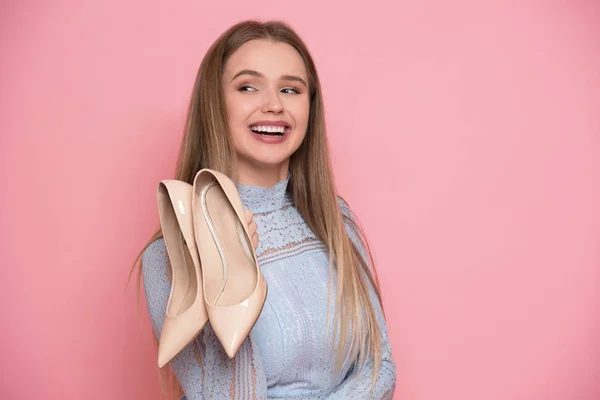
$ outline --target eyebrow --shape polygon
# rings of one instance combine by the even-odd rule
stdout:
[[[259,72],[252,70],[245,69],[238,72],[231,80],[232,81],[236,79],[238,77],[242,75],[248,75],[260,78],[264,78],[264,75]],[[280,79],[288,81],[294,81],[302,83],[305,87],[308,87],[307,83],[300,77],[295,75],[282,75]]]

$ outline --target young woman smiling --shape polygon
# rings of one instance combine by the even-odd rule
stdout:
[[[185,395],[185,399],[392,399],[395,383],[395,368],[382,307],[378,282],[366,240],[347,204],[337,194],[329,161],[321,88],[315,65],[304,43],[290,27],[280,22],[245,21],[230,28],[217,39],[203,59],[195,83],[177,166],[176,179],[191,184],[199,170],[205,168],[220,171],[234,182],[247,212],[247,224],[261,271],[268,285],[268,295],[256,323],[232,359],[227,355],[216,336],[210,322],[205,325],[197,337],[162,369],[164,382],[173,381],[177,396]],[[171,288],[171,266],[162,235],[159,231],[143,250],[141,268],[149,313],[156,336],[160,336]]]

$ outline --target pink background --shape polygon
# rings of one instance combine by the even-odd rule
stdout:
[[[1,2],[0,7],[0,158],[1,284],[0,397],[7,399],[159,399],[155,357],[145,303],[136,317],[133,286],[126,290],[125,282],[132,260],[158,223],[154,193],[158,180],[172,176],[186,108],[197,67],[209,44],[228,26],[246,17],[280,18],[291,23],[305,39],[316,60],[324,88],[330,136],[339,188],[358,214],[370,238],[382,280],[389,327],[398,372],[396,400],[583,400],[600,399],[600,3],[596,1],[444,0],[342,2],[190,1],[73,1]]]

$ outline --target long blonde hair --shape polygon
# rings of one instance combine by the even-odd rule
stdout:
[[[209,49],[200,66],[196,79],[188,111],[187,121],[177,163],[175,179],[191,183],[197,171],[203,168],[215,169],[231,177],[235,176],[234,166],[236,157],[227,128],[227,116],[222,85],[222,74],[226,61],[241,45],[251,40],[262,39],[289,44],[299,52],[307,68],[310,97],[310,112],[306,135],[298,150],[291,156],[290,163],[291,176],[288,189],[295,206],[315,235],[328,247],[331,268],[336,270],[337,280],[334,334],[339,336],[338,344],[334,347],[337,371],[341,370],[346,362],[355,361],[359,370],[369,358],[374,360],[373,383],[376,379],[381,361],[380,332],[371,300],[369,286],[373,288],[381,306],[381,299],[378,281],[370,251],[362,230],[353,218],[341,213],[330,164],[327,141],[321,87],[314,62],[305,44],[287,24],[277,21],[263,23],[258,21],[244,21],[233,26],[221,35]],[[182,392],[169,367],[161,369],[163,393],[167,381],[175,386],[173,396],[180,396]],[[139,254],[130,273],[131,277],[144,251],[153,241],[162,236],[159,229]],[[359,239],[363,249],[356,246],[347,234],[345,224],[349,224]],[[137,289],[139,294],[141,275],[141,262],[137,277]],[[333,297],[330,288],[330,304]]]

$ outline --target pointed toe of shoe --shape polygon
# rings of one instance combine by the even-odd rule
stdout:
[[[187,345],[193,341],[203,328],[208,319],[203,303],[200,311],[192,309],[190,313],[189,310],[184,317],[172,317],[166,316],[160,336],[158,350],[158,364],[160,369],[168,363],[184,349]]]
[[[211,320],[211,324],[225,352],[229,358],[233,358],[249,333],[257,317],[258,316],[248,315],[238,319],[230,318],[224,319],[214,318]]]
[[[177,331],[176,322],[166,317],[159,340],[158,351],[158,365],[160,369],[168,363],[185,347],[185,343],[188,339],[181,334],[184,332]]]
[[[163,368],[166,364],[172,360],[176,354],[174,354],[169,350],[167,350],[163,348],[159,348],[158,353],[158,366],[159,368]]]
[[[224,347],[225,352],[230,359],[234,358],[237,352],[241,346],[243,342],[244,341],[235,340],[235,338],[232,338],[231,342],[230,340],[230,345],[226,347]]]
[[[261,275],[255,291],[250,297],[239,304],[223,307],[216,307],[207,305],[207,309],[213,330],[221,343],[225,351],[229,358],[233,358],[254,326],[261,312],[266,300],[267,290],[267,283]]]

